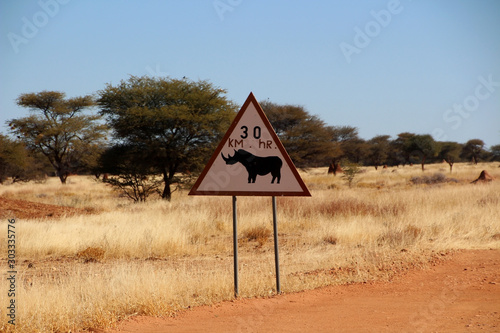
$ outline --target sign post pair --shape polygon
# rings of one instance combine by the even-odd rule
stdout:
[[[277,293],[280,293],[280,284],[277,223],[276,196],[311,196],[289,156],[259,104],[254,95],[250,93],[231,125],[188,195],[221,195],[233,197],[233,234],[235,295],[238,296],[237,216],[237,196],[272,196],[275,258]]]

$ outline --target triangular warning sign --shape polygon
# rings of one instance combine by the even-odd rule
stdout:
[[[254,95],[251,92],[222,140],[188,195],[220,195],[243,196],[311,196],[284,147],[275,132]]]

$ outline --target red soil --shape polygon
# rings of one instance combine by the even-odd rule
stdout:
[[[489,182],[494,180],[495,178],[490,175],[487,170],[483,170],[480,174],[478,178],[471,183],[484,182]]]
[[[426,270],[415,270],[397,277],[393,281],[328,287],[310,291],[282,295],[264,299],[240,299],[211,306],[203,306],[184,311],[173,318],[136,317],[123,322],[114,330],[104,331],[109,333],[126,332],[160,333],[165,332],[480,332],[500,332],[500,250],[476,250],[456,252],[446,260]]]
[[[89,213],[89,209],[82,209],[39,203],[22,200],[10,199],[4,197],[0,197],[0,218],[34,219],[35,218],[55,218],[63,216],[68,216],[80,214],[85,214]]]

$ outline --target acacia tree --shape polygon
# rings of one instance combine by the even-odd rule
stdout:
[[[149,162],[147,153],[139,148],[141,147],[127,146],[117,144],[105,150],[101,155],[99,159],[99,167],[103,170],[112,174],[111,176],[102,177],[104,182],[111,185],[125,196],[131,199],[135,202],[144,202],[152,194],[156,193],[161,194],[160,189],[163,182],[155,173],[154,167]]]
[[[346,159],[356,162],[360,160],[364,146],[364,141],[358,137],[358,129],[350,126],[333,126],[331,134],[332,148],[329,152],[331,160],[330,168],[334,176],[340,168],[341,160]]]
[[[484,152],[484,148],[483,150],[485,144],[482,140],[478,139],[473,139],[468,141],[467,141],[462,150],[461,156],[466,159],[471,160],[475,164],[477,164],[480,157]]]
[[[0,134],[0,184],[2,184],[8,177],[12,177],[14,183],[17,179],[21,178],[20,174],[22,174],[26,168],[27,154],[23,144],[10,139],[7,136]]]
[[[17,100],[18,105],[29,109],[33,114],[27,117],[15,119],[8,121],[11,131],[20,138],[27,147],[33,151],[41,154],[46,157],[55,170],[61,182],[65,185],[68,174],[76,172],[81,165],[81,161],[92,152],[98,149],[105,133],[105,126],[97,122],[100,117],[96,115],[87,115],[82,112],[94,105],[93,99],[89,96],[78,97],[65,99],[65,93],[53,91],[43,91],[38,93],[29,93],[20,95]]]
[[[384,164],[388,156],[389,150],[389,140],[390,136],[386,135],[379,135],[374,137],[368,141],[369,147],[368,159],[377,171],[378,166]]]
[[[404,132],[399,134],[398,134],[396,139],[391,142],[391,156],[393,163],[397,164],[402,163],[404,168],[406,163],[411,164],[412,143],[412,139],[415,135],[414,133]]]
[[[123,80],[117,85],[108,84],[105,89],[98,91],[98,104],[102,115],[105,115],[114,132],[115,137],[121,144],[133,146],[142,151],[153,170],[162,176],[164,187],[162,194],[163,199],[170,200],[172,192],[171,186],[176,180],[176,174],[185,170],[193,171],[201,168],[216,144],[221,138],[235,114],[236,106],[226,99],[224,90],[215,87],[210,83],[204,80],[195,82],[185,79],[156,78],[131,76],[127,81]]]
[[[4,135],[0,134],[0,184],[2,184],[9,176],[13,182],[24,181],[28,181],[33,179],[42,178],[43,174],[43,165],[38,161],[34,157],[21,141],[12,139]]]
[[[495,145],[490,147],[490,151],[492,155],[492,160],[495,161],[500,161],[500,145]]]
[[[259,103],[291,158],[298,167],[310,167],[323,165],[327,163],[332,146],[331,138],[332,134],[332,128],[326,125],[321,119],[314,115],[309,114],[302,106],[288,105],[279,105],[268,101],[264,101]]]
[[[452,170],[454,163],[460,159],[460,153],[462,149],[462,145],[456,142],[442,142],[440,143],[441,149],[440,147],[439,157],[443,159],[445,162],[449,164],[450,168],[450,172],[451,174]]]
[[[427,159],[431,157],[434,157],[437,151],[435,142],[431,135],[425,134],[427,135],[415,135],[409,138],[407,149],[407,153],[411,156],[416,154],[416,155],[420,156],[421,162],[421,167],[424,172],[424,166]]]

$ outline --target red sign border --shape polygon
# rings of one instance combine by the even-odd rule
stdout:
[[[210,195],[233,196],[312,196],[301,178],[295,166],[278,137],[264,112],[252,92],[250,92],[249,96],[237,114],[235,118],[207,164],[190,191],[188,195]],[[211,168],[216,158],[218,158],[225,144],[234,130],[250,103],[253,104],[275,143],[299,184],[302,190],[301,192],[271,191],[200,191],[198,188],[208,172]]]

